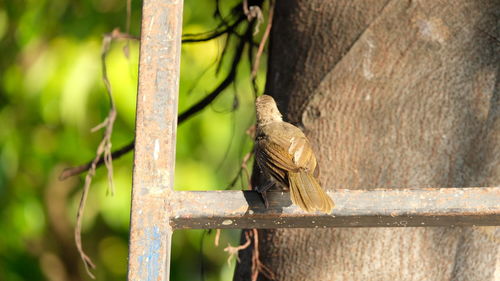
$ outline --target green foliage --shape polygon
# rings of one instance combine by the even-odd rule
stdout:
[[[102,35],[119,26],[123,32],[126,20],[126,1],[112,0],[27,0],[23,1],[6,1],[0,5],[0,122],[0,264],[0,280],[73,280],[90,279],[85,273],[74,244],[73,231],[84,175],[63,181],[56,179],[64,167],[86,163],[93,157],[103,132],[90,133],[90,129],[101,122],[107,114],[109,105],[102,80],[100,56]],[[244,61],[240,67],[235,85],[230,87],[206,109],[181,125],[178,130],[175,187],[181,190],[212,190],[226,188],[237,173],[243,156],[251,150],[251,139],[244,133],[253,123],[253,94],[250,86],[249,61]],[[107,178],[105,168],[99,169],[91,187],[83,224],[83,247],[97,265],[95,273],[98,280],[122,280],[126,277],[132,165],[132,153],[114,161],[115,196],[106,196]],[[202,231],[176,231],[173,242],[172,265],[172,280],[200,280],[202,259],[200,247],[203,236],[203,262],[206,280],[229,280],[234,267],[234,259],[229,266],[226,262],[228,256],[223,250],[227,243],[238,244],[239,231],[223,231],[219,248],[213,245],[214,232],[205,236]],[[126,41],[114,42],[107,58],[108,73],[116,103],[118,114],[112,138],[113,148],[119,148],[133,140],[138,69],[138,42],[129,41],[130,57],[126,57],[123,51]],[[179,113],[184,111],[214,89],[228,72],[230,61],[225,61],[220,73],[216,74],[216,59],[220,56],[225,40],[224,36],[218,40],[182,46],[182,55]],[[185,1],[184,20],[184,33],[205,32],[218,26],[213,17],[215,1],[193,1]],[[139,35],[141,2],[132,1],[131,34]],[[247,179],[243,177],[235,184],[238,188],[246,186]],[[223,14],[229,13],[229,3],[223,3]]]

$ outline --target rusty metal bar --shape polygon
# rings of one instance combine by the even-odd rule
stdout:
[[[172,229],[169,222],[170,215],[166,201],[172,193],[175,158],[175,142],[177,118],[177,102],[179,83],[181,40],[182,14],[183,2],[178,0],[144,0],[143,5],[137,107],[135,149],[133,181],[129,255],[128,280],[168,280],[169,276]]]
[[[215,191],[207,192],[195,191],[175,192],[170,204],[173,211],[171,219],[171,226],[175,229],[237,228],[305,228],[348,227],[399,227],[422,226],[471,226],[500,225],[500,187],[486,187],[482,188],[436,188],[414,189],[338,190],[328,193],[334,200],[336,205],[331,215],[319,214],[308,214],[291,204],[288,193],[282,192],[276,192],[268,193],[270,207],[266,209],[257,193],[250,191]]]

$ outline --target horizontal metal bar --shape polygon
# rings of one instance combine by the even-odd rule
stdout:
[[[268,192],[270,208],[265,208],[259,195],[252,191],[175,191],[169,204],[172,211],[171,225],[174,229],[241,228],[316,228],[339,227],[399,227],[422,226],[473,226],[500,225],[500,187],[479,187],[477,188],[446,188],[400,189],[351,190],[346,189],[336,190],[328,193],[334,201],[336,205],[331,214],[316,213],[312,214],[303,212],[297,207],[291,204],[288,192]]]

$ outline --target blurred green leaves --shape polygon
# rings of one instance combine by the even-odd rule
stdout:
[[[56,179],[64,166],[84,164],[94,157],[102,132],[90,133],[90,129],[101,122],[107,114],[109,105],[101,77],[101,36],[119,26],[123,32],[126,19],[126,1],[70,0],[23,0],[0,3],[0,94],[0,234],[0,280],[88,280],[73,242],[73,230],[77,206],[80,198],[83,175],[61,182]],[[245,61],[240,65],[235,85],[229,87],[206,109],[178,127],[175,188],[185,190],[210,190],[226,188],[238,172],[243,156],[251,150],[251,141],[245,132],[253,122],[253,95],[250,85],[249,62]],[[126,276],[132,166],[132,153],[114,161],[114,180],[117,188],[115,196],[105,195],[108,184],[104,168],[99,169],[91,187],[83,225],[83,247],[97,264],[96,275],[98,280],[123,280]],[[175,232],[173,244],[172,280],[201,279],[201,264],[203,263],[206,280],[230,280],[235,263],[226,264],[227,256],[223,249],[228,243],[237,244],[239,231],[223,231],[219,248],[214,246],[213,235],[204,235],[202,230]],[[134,135],[139,49],[138,42],[117,41],[113,43],[106,61],[118,114],[112,138],[113,148],[118,148],[130,142]],[[231,60],[223,61],[220,73],[216,73],[216,63],[220,56],[226,40],[223,36],[217,40],[182,46],[179,110],[180,114],[204,97],[218,85],[228,72]],[[185,1],[184,18],[184,33],[206,32],[216,27],[218,22],[213,19],[215,1]],[[132,0],[131,34],[139,35],[141,2]],[[237,1],[222,4],[221,11],[225,16]],[[246,178],[236,184],[237,189],[246,186]],[[125,57],[123,49],[128,44],[130,57]],[[203,239],[203,259],[200,253],[201,238]],[[234,52],[232,41],[229,53]],[[259,80],[259,88],[263,87],[263,81]]]

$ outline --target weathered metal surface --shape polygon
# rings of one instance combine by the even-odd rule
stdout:
[[[181,44],[182,10],[183,1],[151,0],[144,0],[143,5],[137,108],[135,153],[132,198],[128,280],[169,280],[170,252],[172,230],[169,223],[170,214],[165,201],[172,192],[175,158],[175,143],[177,116],[177,101],[179,82],[179,68]]]
[[[175,192],[174,199],[170,204],[173,211],[171,219],[171,225],[174,229],[203,228],[299,228],[354,227],[399,227],[422,226],[471,226],[500,225],[500,188],[494,187],[485,188],[436,188],[414,189],[338,190],[328,193],[334,199],[336,206],[330,215],[320,214],[310,214],[303,212],[297,207],[291,204],[288,193],[282,192],[269,193],[270,203],[269,209],[265,208],[260,197],[256,192],[248,191]]]

